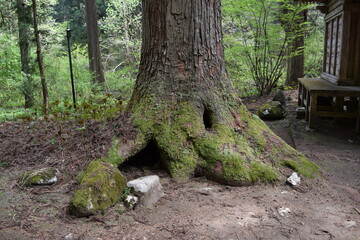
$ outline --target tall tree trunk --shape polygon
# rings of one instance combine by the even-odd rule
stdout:
[[[34,105],[33,90],[33,85],[32,72],[30,67],[29,46],[30,32],[31,20],[32,22],[31,13],[31,6],[27,6],[24,0],[17,0],[17,9],[18,21],[19,43],[21,59],[21,70],[24,76],[23,92],[25,100],[25,108],[30,108]]]
[[[40,37],[38,27],[38,18],[36,0],[32,0],[33,15],[34,27],[34,31],[36,40],[37,50],[37,59],[41,81],[43,98],[43,112],[45,116],[47,113],[49,103],[48,102],[48,92],[45,75],[44,71],[42,55],[41,48]]]
[[[307,18],[307,11],[301,11],[301,16],[298,18],[295,24],[296,28],[288,31],[296,31],[296,33],[292,32],[286,34],[292,34],[296,36],[289,45],[289,52],[295,52],[297,54],[287,59],[287,73],[286,78],[285,85],[290,86],[297,86],[298,78],[304,77],[304,34],[305,36],[304,24]]]
[[[96,0],[85,0],[85,10],[87,31],[88,43],[88,50],[90,70],[93,75],[93,82],[96,83],[104,84],[105,80],[104,76],[103,69],[101,62],[101,58],[99,42],[99,35],[97,19],[97,13]]]
[[[283,166],[290,166],[307,177],[317,173],[317,167],[298,152],[289,146],[278,137],[257,117],[250,113],[237,97],[225,70],[222,42],[220,0],[143,0],[143,40],[139,73],[130,103],[127,109],[127,114],[133,125],[135,135],[129,138],[124,137],[117,141],[119,158],[112,155],[107,160],[118,164],[135,159],[144,148],[151,147],[158,151],[160,156],[159,164],[165,167],[175,179],[183,180],[196,173],[206,176],[223,183],[240,185],[255,183],[259,181],[270,182],[282,179],[287,172]]]

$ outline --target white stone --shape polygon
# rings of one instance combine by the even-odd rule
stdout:
[[[263,113],[263,115],[269,115],[270,113],[268,109],[267,109],[261,113]]]
[[[159,177],[156,175],[152,175],[150,176],[142,177],[128,182],[126,186],[134,189],[134,194],[138,196],[139,198],[139,204],[146,207],[150,207],[154,205],[164,194],[164,193],[161,186]]]
[[[138,197],[132,195],[128,195],[125,200],[124,202],[125,206],[129,209],[134,209],[135,206],[138,202]]]
[[[73,239],[73,237],[72,233],[68,233],[70,234],[67,234],[64,238],[68,240]]]
[[[346,221],[344,224],[345,227],[348,228],[355,226],[356,226],[356,222],[354,221]]]
[[[285,216],[287,214],[291,212],[292,211],[288,208],[286,207],[282,207],[278,209],[278,211],[281,216]]]
[[[300,184],[301,180],[297,173],[295,171],[291,176],[287,178],[287,182],[294,186],[296,186]]]

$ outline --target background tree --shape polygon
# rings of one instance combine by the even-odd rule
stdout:
[[[97,86],[93,83],[89,68],[84,9],[85,5],[83,0],[38,0],[39,27],[41,38],[41,45],[44,58],[44,72],[47,78],[47,83],[49,90],[51,103],[56,103],[52,108],[67,112],[68,99],[72,97],[69,81],[68,60],[65,54],[66,50],[64,29],[71,27],[72,31],[72,48],[75,77],[79,103],[85,101],[95,105],[101,99],[108,98],[107,93],[111,93],[111,97],[127,101],[130,97],[138,71],[138,66],[140,59],[141,33],[141,0],[119,0],[97,1],[98,11],[98,21],[102,36],[100,41],[106,79],[107,94],[101,91],[93,91]],[[16,6],[16,1],[8,1],[0,0],[0,46],[0,107],[17,111],[23,111],[24,100],[24,77],[21,73],[21,65],[18,42],[19,42]],[[225,11],[223,18],[225,38],[225,57],[228,73],[236,90],[236,95],[245,96],[259,94],[247,64],[249,60],[245,57],[242,30],[250,29],[251,25],[240,27],[239,21],[250,14],[237,10],[245,3],[257,2],[259,1],[245,1],[223,0]],[[314,28],[307,31],[307,36],[305,40],[306,47],[305,72],[305,77],[317,77],[321,71],[323,31],[321,16],[317,16],[318,11],[311,11],[309,15],[309,23]],[[33,110],[39,109],[42,103],[41,88],[40,81],[33,81],[33,98],[35,104]],[[36,61],[30,61],[33,71],[31,75],[33,79],[39,79],[39,72],[35,66]],[[30,58],[35,59],[36,55],[35,48],[31,48],[29,52]],[[279,36],[283,36],[284,28],[281,33],[271,30]],[[283,84],[284,77],[280,77],[278,84]],[[286,72],[283,68],[281,76],[285,76]],[[275,21],[274,27],[278,27],[279,23]],[[279,13],[271,12],[272,16]],[[269,30],[274,25],[269,24]],[[249,39],[248,44],[254,40]],[[252,38],[248,30],[247,34]],[[285,59],[282,64],[285,66]],[[25,112],[33,112],[29,110]]]
[[[17,6],[16,4],[18,19],[19,45],[20,49],[21,63],[21,70],[24,77],[23,92],[25,100],[24,108],[29,108],[33,107],[34,103],[34,98],[33,93],[34,89],[33,82],[33,73],[32,69],[30,65],[30,43],[32,38],[30,32],[31,32],[32,16],[31,18],[32,12],[31,5],[27,5],[24,0],[17,0]]]
[[[103,32],[101,41],[102,43],[102,50],[106,53],[105,57],[106,69],[113,71],[129,66],[136,68],[140,58],[141,34],[141,0],[117,0],[115,1],[109,1],[107,11],[106,9],[107,15],[101,22],[101,26],[100,27]]]
[[[289,57],[287,59],[287,72],[286,76],[285,85],[290,86],[297,86],[298,78],[304,77],[304,68],[305,60],[304,53],[305,39],[305,35],[307,28],[307,8],[300,12],[296,10],[298,7],[302,8],[299,4],[298,2],[291,2],[288,6],[294,5],[293,9],[284,9],[285,14],[294,9],[299,15],[292,24],[285,23],[285,28],[286,34],[290,35],[288,39],[291,39],[288,44]]]
[[[133,94],[127,109],[127,114],[134,127],[134,136],[130,139],[122,138],[119,143],[119,157],[107,159],[118,165],[127,160],[136,158],[136,154],[146,147],[156,149],[161,157],[160,163],[178,180],[186,179],[196,172],[221,182],[231,184],[246,184],[262,181],[271,182],[282,178],[283,166],[290,166],[306,176],[310,176],[316,173],[316,166],[310,162],[301,154],[289,146],[278,137],[257,117],[248,112],[237,97],[225,70],[222,40],[220,0],[143,0],[142,46],[139,72]]]
[[[82,0],[55,0],[58,2],[53,6],[54,11],[53,16],[57,23],[65,23],[67,24],[66,28],[72,29],[72,41],[76,44],[83,45],[87,45],[87,32],[84,26],[86,24],[85,15],[85,5],[86,1]],[[106,1],[102,0],[97,0],[97,9],[98,17],[102,18],[106,17]]]
[[[38,27],[38,17],[36,0],[32,0],[33,19],[34,27],[34,31],[37,49],[36,54],[37,52],[37,61],[39,68],[41,83],[42,87],[43,101],[43,112],[46,116],[49,105],[48,95],[48,91],[46,81],[43,64],[42,53],[41,48],[40,35]]]
[[[306,57],[305,58],[305,62],[304,73],[305,77],[311,78],[315,78],[319,77],[322,71],[323,51],[325,28],[324,14],[317,10],[316,6],[312,6],[308,11],[307,17],[307,21],[309,26],[306,32],[304,52]]]
[[[232,40],[227,42],[236,46],[239,53],[245,56],[244,62],[247,66],[257,89],[260,95],[268,94],[277,84],[284,72],[285,60],[290,56],[294,55],[294,51],[289,51],[288,46],[298,35],[300,31],[289,31],[286,33],[285,29],[293,29],[301,17],[299,13],[307,8],[307,5],[293,5],[290,1],[274,0],[261,0],[257,1],[249,0],[236,0],[234,1],[225,1],[226,7],[226,16],[232,19],[226,19],[229,23],[226,27],[226,31]]]
[[[97,13],[96,0],[86,0],[85,2],[86,24],[87,30],[88,46],[88,50],[90,70],[93,75],[93,80],[95,83],[99,83],[103,85],[105,81],[101,59],[100,47],[99,42],[99,33],[97,19],[98,21]]]
[[[16,24],[17,12],[13,10],[16,9],[18,3],[15,1],[0,0],[0,29],[11,33],[15,32],[17,30],[16,28]]]

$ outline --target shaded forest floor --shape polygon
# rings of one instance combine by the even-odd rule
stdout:
[[[340,124],[328,119],[320,119],[316,131],[306,131],[306,122],[295,118],[296,103],[292,101],[287,107],[288,115],[284,120],[266,122],[279,136],[302,152],[322,168],[322,177],[311,181],[302,182],[299,188],[293,188],[283,183],[245,187],[232,187],[220,185],[202,178],[194,178],[184,183],[176,183],[163,171],[146,168],[128,168],[124,173],[130,179],[144,175],[159,174],[166,195],[151,209],[139,208],[133,211],[126,211],[120,203],[112,207],[102,214],[87,218],[76,219],[67,214],[67,207],[76,185],[75,179],[78,171],[85,167],[89,161],[104,155],[107,151],[116,128],[118,136],[132,134],[115,122],[103,123],[89,123],[85,126],[75,122],[14,122],[0,123],[0,238],[5,240],[50,239],[81,239],[85,240],[140,239],[309,239],[337,239],[346,240],[359,239],[360,233],[360,137],[355,135],[354,127],[346,121]],[[52,186],[25,188],[18,185],[17,180],[20,174],[27,170],[35,169],[49,166],[58,168],[61,174],[57,183]],[[243,99],[250,110],[255,111],[264,100]],[[291,211],[281,214],[278,210],[287,208]],[[294,100],[297,92],[287,92]]]

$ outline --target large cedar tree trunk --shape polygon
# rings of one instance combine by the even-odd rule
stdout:
[[[97,19],[98,19],[97,14],[96,0],[85,0],[86,24],[87,28],[88,46],[88,50],[90,70],[93,75],[93,82],[96,83],[104,84],[105,80],[101,60],[101,56],[99,42],[99,33]]]
[[[159,164],[167,169],[175,179],[184,180],[195,174],[203,175],[220,182],[228,184],[241,185],[259,182],[271,182],[279,180],[290,171],[286,167],[292,168],[306,176],[311,176],[317,173],[317,167],[298,152],[289,146],[277,136],[256,116],[250,113],[237,97],[225,70],[222,41],[220,0],[143,0],[143,41],[139,73],[127,113],[133,125],[135,134],[131,139],[123,137],[116,142],[119,158],[110,153],[109,161],[118,164],[135,159],[142,150],[148,146],[155,148],[161,157]]]

